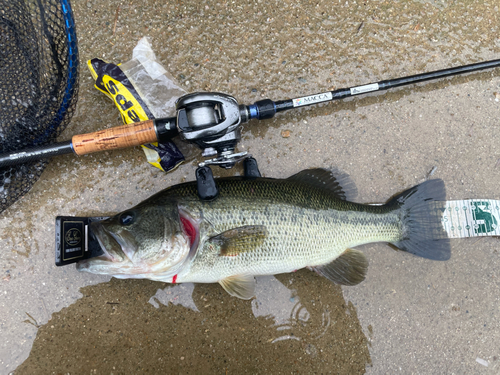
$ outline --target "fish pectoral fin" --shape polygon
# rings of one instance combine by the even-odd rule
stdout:
[[[333,261],[327,264],[318,266],[312,267],[317,273],[325,277],[335,283],[343,285],[356,285],[365,279],[368,266],[368,262],[365,256],[362,252],[357,250],[348,249]]]
[[[255,294],[255,279],[253,275],[235,275],[219,281],[219,284],[232,296],[237,297],[241,299],[248,300],[252,298]]]
[[[242,253],[252,251],[261,245],[264,241],[268,234],[266,226],[260,225],[251,225],[249,226],[243,226],[226,231],[209,239],[208,241],[219,246],[221,256],[235,256]]]
[[[314,187],[330,191],[332,193],[338,198],[344,200],[351,200],[357,196],[357,190],[354,183],[348,175],[335,169],[330,170],[321,168],[316,168],[314,169],[307,169],[289,177],[287,180],[295,181],[300,183],[304,183]]]

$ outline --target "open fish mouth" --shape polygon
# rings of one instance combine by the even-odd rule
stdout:
[[[103,254],[97,257],[80,261],[77,264],[77,269],[79,270],[92,272],[91,269],[97,266],[105,266],[114,263],[120,263],[127,258],[126,254],[123,250],[123,248],[118,239],[109,232],[106,229],[100,222],[91,222],[90,227],[91,231],[97,240],[103,252]]]
[[[103,260],[108,260],[114,262],[123,260],[123,254],[127,254],[123,251],[123,247],[118,238],[108,231],[106,229],[101,223],[97,222],[90,223],[90,228],[93,233],[98,241],[104,254],[99,258],[103,258]]]

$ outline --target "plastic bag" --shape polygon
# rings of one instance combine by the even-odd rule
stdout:
[[[118,65],[106,62],[97,58],[88,61],[88,66],[95,81],[95,87],[114,101],[121,114],[122,119],[125,124],[156,118],[175,117],[175,101],[187,92],[177,85],[171,75],[159,64],[148,40],[144,36],[133,50],[133,58],[128,62]],[[171,142],[155,143],[142,146],[149,163],[165,171],[172,170],[186,159],[175,143]]]

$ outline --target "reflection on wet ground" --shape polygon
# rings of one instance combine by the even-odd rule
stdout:
[[[339,287],[309,271],[303,270],[298,273],[258,278],[256,298],[248,302],[231,297],[217,284],[191,284],[168,286],[158,282],[114,279],[107,283],[82,288],[83,298],[72,305],[53,315],[51,320],[39,329],[29,358],[16,370],[15,374],[53,373],[91,373],[95,369],[100,373],[228,373],[341,373],[346,374],[363,373],[370,360],[367,343],[352,303],[346,303]]]

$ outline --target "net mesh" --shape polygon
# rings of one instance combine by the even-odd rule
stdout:
[[[78,58],[76,32],[69,2],[65,0],[0,0],[0,153],[16,151],[33,146],[38,146],[54,143],[57,137],[67,125],[75,109],[78,87]],[[46,161],[39,161],[10,167],[0,168],[0,213],[28,191],[40,176],[46,165]]]

